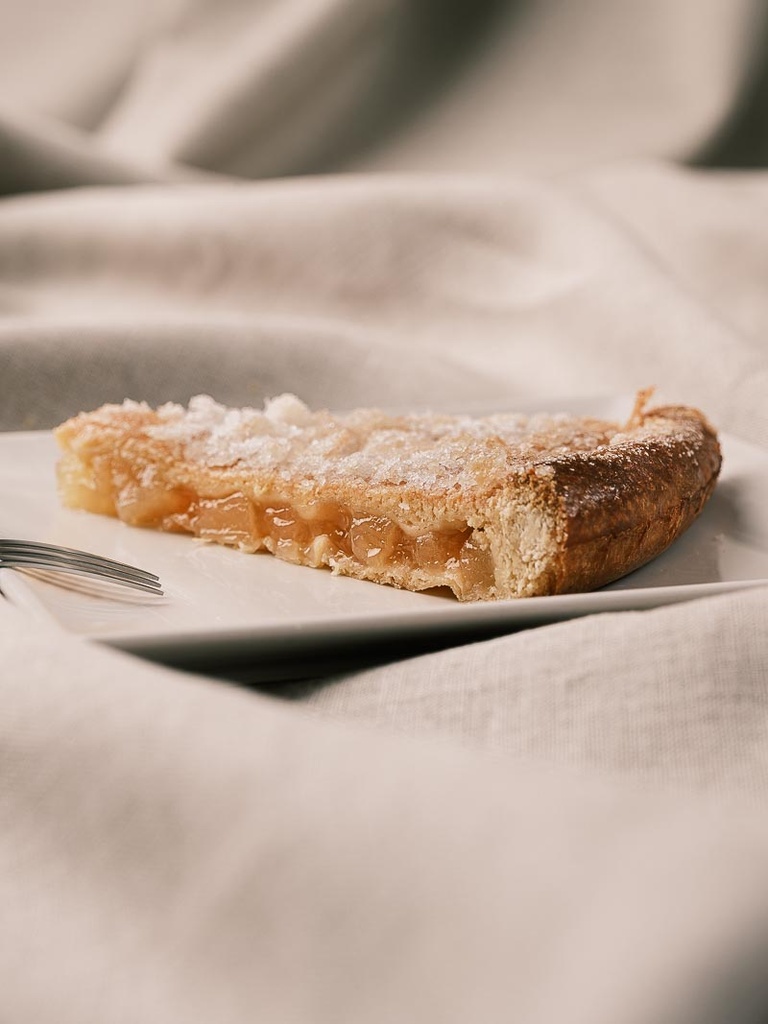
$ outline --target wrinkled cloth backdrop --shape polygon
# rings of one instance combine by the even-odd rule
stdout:
[[[3,430],[47,428],[80,409],[129,396],[155,403],[205,392],[233,405],[289,389],[314,405],[464,405],[624,392],[655,382],[668,398],[701,405],[723,431],[768,447],[768,16],[760,0],[522,0],[518,3],[417,0],[2,0],[0,11],[0,421]],[[768,683],[767,592],[755,590],[648,612],[600,615],[267,693],[162,668],[39,629],[0,599],[0,1019],[18,1022],[201,1022],[580,1021],[599,1024],[765,1020],[768,1015]]]

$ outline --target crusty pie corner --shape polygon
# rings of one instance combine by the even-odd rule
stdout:
[[[461,600],[512,598],[592,590],[624,575],[659,554],[692,523],[713,491],[722,461],[716,433],[699,410],[682,406],[648,407],[649,392],[641,392],[627,423],[561,414],[522,415],[506,413],[479,418],[425,414],[393,416],[374,409],[360,409],[341,415],[311,410],[292,394],[268,400],[262,410],[226,408],[205,395],[193,398],[187,408],[169,403],[155,410],[134,400],[79,414],[55,430],[61,453],[57,477],[63,503],[70,507],[115,516],[132,525],[186,533],[248,552],[264,550],[288,561],[411,590],[447,587]]]

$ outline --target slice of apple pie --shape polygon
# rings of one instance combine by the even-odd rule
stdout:
[[[194,397],[187,408],[169,403],[156,410],[132,400],[75,416],[55,430],[62,453],[57,476],[65,505],[118,517],[129,524],[179,532],[251,552],[265,550],[288,561],[413,590],[448,586],[460,600],[524,597],[594,589],[633,570],[664,550],[697,516],[714,488],[721,461],[716,434],[699,411],[675,405],[646,410],[648,394],[643,391],[627,424],[561,414],[525,416],[505,413],[481,418],[424,414],[393,416],[368,408],[341,415],[310,411],[297,397],[285,394],[266,402],[264,410],[226,408],[205,396]]]

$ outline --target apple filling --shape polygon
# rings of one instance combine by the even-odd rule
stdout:
[[[286,561],[317,567],[354,562],[384,574],[397,575],[398,566],[419,571],[426,587],[449,586],[462,597],[488,596],[494,584],[493,570],[489,553],[479,546],[471,528],[454,526],[424,531],[407,530],[387,516],[360,514],[335,502],[317,500],[300,506],[278,501],[254,501],[241,492],[217,498],[195,498],[182,516],[175,512],[164,526],[187,531],[202,539],[253,551],[263,548]]]
[[[113,468],[90,466],[95,472],[87,483],[62,469],[60,480],[68,505],[114,514],[131,525],[193,534],[203,540],[254,552],[262,548],[287,561],[316,567],[344,565],[347,571],[356,563],[396,583],[399,569],[417,574],[424,588],[448,586],[463,600],[492,596],[495,581],[491,556],[482,542],[482,534],[463,524],[421,530],[409,525],[405,527],[387,516],[355,512],[335,501],[317,500],[296,506],[279,500],[255,500],[240,492],[206,498],[180,486],[171,488],[147,477],[115,473]]]

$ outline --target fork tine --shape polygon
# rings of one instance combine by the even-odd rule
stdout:
[[[8,556],[0,553],[0,565],[22,567],[30,567],[81,574],[156,591],[160,589],[159,579],[105,566],[92,562],[80,561],[58,557],[29,554],[20,554]]]
[[[5,560],[0,557],[0,567],[38,570],[42,570],[46,573],[60,573],[79,576],[127,587],[160,596],[164,594],[159,582],[105,572],[91,567],[65,563],[59,563],[53,564],[45,559]]]
[[[27,566],[65,572],[73,572],[113,580],[156,590],[159,586],[159,579],[150,577],[140,576],[132,572],[99,565],[98,563],[81,561],[48,555],[42,556],[31,554],[19,554],[7,556],[0,551],[0,564],[19,567]]]
[[[163,592],[157,575],[130,565],[83,551],[37,542],[10,540],[0,540],[0,566],[36,569],[68,573],[102,579],[106,581],[161,595]]]
[[[40,569],[52,572],[58,572],[85,576],[119,584],[157,594],[162,594],[162,589],[158,580],[140,578],[112,570],[105,570],[92,565],[81,564],[31,556],[20,556],[8,558],[0,556],[0,567]]]
[[[155,574],[128,564],[80,550],[36,542],[9,540],[0,540],[0,558],[4,555],[8,557],[40,557],[44,559],[53,559],[63,562],[71,562],[86,565],[90,565],[98,569],[109,569],[126,573],[132,576],[156,581],[160,578]]]

